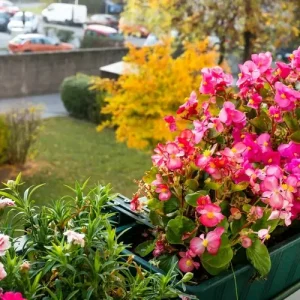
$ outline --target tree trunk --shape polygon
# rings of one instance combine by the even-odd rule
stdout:
[[[221,65],[225,58],[225,54],[226,50],[225,45],[225,38],[221,38],[220,42],[220,46],[219,50],[220,54],[218,62],[218,65]]]
[[[243,34],[244,42],[244,46],[243,61],[245,61],[251,59],[251,55],[253,54],[254,46],[254,38],[255,38],[253,34],[249,31],[245,31]]]

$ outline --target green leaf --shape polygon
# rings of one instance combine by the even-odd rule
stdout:
[[[211,139],[216,138],[221,134],[214,128],[210,128],[208,132],[208,138]]]
[[[228,268],[231,261],[233,257],[233,252],[229,242],[228,238],[224,233],[222,236],[222,242],[218,252],[216,255],[213,255],[207,252],[207,251],[202,255],[201,260],[203,266],[206,270],[206,271],[212,275],[216,275],[225,270]]]
[[[156,167],[152,167],[149,171],[145,172],[145,175],[143,177],[143,181],[146,183],[150,184],[156,179],[156,175],[158,172],[158,168]]]
[[[300,120],[300,108],[296,108],[295,111],[297,119]]]
[[[159,200],[155,198],[150,199],[147,203],[147,205],[149,209],[154,211],[158,210],[162,212],[162,210],[163,212],[164,202]]]
[[[295,132],[290,136],[291,140],[297,143],[300,143],[300,130],[298,130]]]
[[[244,204],[242,208],[243,208],[243,211],[248,213],[249,212],[250,212],[252,206],[248,204]]]
[[[179,203],[177,198],[173,197],[171,198],[167,201],[165,201],[163,202],[164,206],[164,213],[167,214],[168,214],[177,210],[179,206]]]
[[[204,190],[201,190],[195,193],[187,194],[185,197],[185,201],[190,205],[194,207],[198,206],[197,205],[197,200],[200,196],[204,196],[208,194],[208,192]]]
[[[230,224],[230,226],[232,234],[233,235],[237,234],[242,228],[243,226],[246,222],[246,216],[242,215],[240,219],[238,220],[233,220]]]
[[[153,240],[148,240],[138,245],[135,249],[135,253],[141,256],[142,257],[146,256],[152,252],[154,250],[155,246],[155,241]]]
[[[255,224],[252,225],[252,230],[256,232],[260,230],[261,229],[267,229],[270,225],[270,229],[269,231],[270,233],[275,230],[279,222],[279,220],[277,219],[272,220],[268,220],[271,214],[271,210],[265,210],[264,214],[262,218],[257,220]]]
[[[249,121],[251,125],[252,124],[256,129],[256,132],[259,133],[268,131],[271,127],[271,120],[267,115],[266,113],[262,112],[261,111],[261,115],[257,117],[256,117]]]
[[[185,185],[189,190],[196,191],[199,185],[198,181],[194,179],[189,179],[185,181]]]
[[[185,233],[192,232],[195,228],[196,226],[194,222],[190,219],[186,217],[182,216],[177,216],[176,218],[169,221],[167,225],[166,232],[166,236],[169,243],[174,244],[184,244],[182,238]]]
[[[297,121],[290,112],[286,112],[283,116],[283,118],[286,124],[291,131],[293,131],[293,132],[298,130],[299,128],[298,122]]]
[[[271,267],[271,262],[269,253],[267,248],[260,240],[256,239],[249,248],[246,249],[247,258],[248,258],[259,273],[262,277],[266,276],[269,272]]]
[[[215,190],[217,190],[221,188],[222,186],[222,184],[214,182],[212,182],[210,178],[206,180],[205,181],[205,187],[203,188],[210,190],[210,189]]]
[[[232,192],[235,192],[244,190],[248,187],[249,183],[250,182],[241,182],[237,184],[232,184],[231,189]]]
[[[178,259],[176,255],[163,255],[157,258],[157,259],[159,262],[159,268],[167,273],[170,270],[176,266],[175,270],[178,270]]]
[[[151,222],[154,226],[164,226],[164,223],[162,217],[156,212],[152,210],[149,213],[149,218]]]

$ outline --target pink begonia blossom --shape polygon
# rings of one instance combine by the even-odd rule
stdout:
[[[209,119],[210,123],[208,124],[208,128],[213,128],[218,132],[220,133],[224,131],[224,127],[222,123],[219,118],[215,118],[213,117]]]
[[[202,210],[199,210],[199,214],[201,214],[200,218],[199,219],[202,224],[207,227],[213,227],[217,225],[224,219],[224,215],[221,212],[221,208],[215,204],[209,203],[211,204],[206,204]]]
[[[130,203],[130,209],[133,211],[141,211],[142,209],[142,204],[139,200],[138,196],[136,194],[132,199]]]
[[[270,135],[268,133],[264,133],[262,134],[258,137],[256,141],[257,141],[257,144],[261,147],[262,153],[264,153],[270,150],[271,150],[270,143]]]
[[[281,156],[289,159],[298,158],[300,158],[300,144],[296,143],[295,143],[291,141],[289,144],[281,144],[278,148],[278,150]]]
[[[261,75],[261,73],[257,65],[252,61],[246,61],[243,65],[239,65],[239,66],[241,73],[239,74],[239,78],[236,84],[240,87],[241,86],[246,83],[249,84],[254,84]]]
[[[222,155],[226,156],[226,157],[239,163],[243,162],[243,159],[241,155],[246,149],[247,148],[245,144],[241,142],[234,144],[232,148],[230,149],[226,147],[222,152],[221,150]]]
[[[154,150],[155,154],[151,156],[153,164],[154,164],[160,167],[165,165],[165,156],[164,154],[165,150],[165,146],[162,144],[158,144],[156,148]]]
[[[171,132],[173,132],[177,130],[176,123],[176,119],[172,116],[168,116],[164,117],[165,122],[167,123]]]
[[[279,123],[283,122],[282,113],[280,109],[274,106],[270,106],[269,111],[270,116],[273,118],[274,118],[275,121]]]
[[[261,160],[265,165],[269,165],[280,164],[280,153],[275,151],[270,150],[262,154]]]
[[[157,257],[164,253],[165,249],[164,243],[161,241],[156,241],[155,245],[155,249],[153,251],[153,256],[156,257]]]
[[[155,179],[152,183],[152,185],[156,187],[155,192],[159,194],[159,200],[164,201],[166,201],[170,199],[171,195],[171,193],[167,184],[165,184],[163,180],[161,175],[160,174],[156,174],[156,181]]]
[[[271,165],[266,168],[266,175],[269,176],[274,176],[279,179],[281,179],[283,175],[283,170],[277,165]]]
[[[194,253],[198,255],[202,255],[205,251],[206,248],[208,252],[213,255],[217,254],[218,251],[221,245],[221,237],[224,232],[224,228],[222,227],[218,227],[208,233],[207,232],[206,238],[204,234],[201,234],[200,237],[196,237],[191,240],[190,245],[190,250]]]
[[[291,63],[291,67],[296,69],[299,70],[300,68],[300,45],[299,48],[296,50],[294,50],[290,57]]]
[[[4,268],[4,266],[0,261],[0,281],[4,279],[7,275],[7,274]]]
[[[3,209],[8,206],[15,206],[15,202],[8,198],[1,198],[0,201],[0,209]]]
[[[250,108],[258,109],[262,101],[262,97],[259,95],[260,94],[254,93],[249,100],[247,104],[247,106],[252,107]]]
[[[206,119],[202,121],[196,120],[193,122],[194,128],[194,130],[192,131],[194,135],[194,141],[197,145],[202,140],[204,135],[208,129],[208,122]]]
[[[299,176],[300,176],[300,158],[295,158],[290,161],[290,162],[286,164],[286,170],[292,174]]]
[[[272,54],[269,52],[265,52],[267,53],[252,54],[251,58],[252,60],[256,65],[261,73],[263,73],[267,71],[271,66],[272,62]]]
[[[181,157],[184,156],[184,152],[178,147],[176,143],[167,143],[165,147],[165,152],[167,155],[167,160],[166,164],[169,170],[173,170],[180,169],[182,166],[182,162]]]
[[[22,294],[18,292],[6,292],[2,295],[1,296],[1,300],[25,300],[27,299],[23,298]]]
[[[203,94],[215,94],[218,90],[222,90],[231,85],[233,81],[233,78],[231,74],[228,74],[224,73],[223,69],[217,66],[218,67],[208,68],[203,68],[201,71],[203,77],[199,91]]]
[[[289,110],[294,108],[295,106],[295,102],[300,99],[300,92],[292,89],[280,82],[276,82],[275,85],[276,92],[275,97],[275,101],[279,107],[285,110]]]
[[[4,256],[7,250],[11,247],[11,243],[9,239],[9,236],[2,234],[0,234],[0,256]]]
[[[197,210],[199,210],[203,209],[205,205],[211,203],[211,200],[209,195],[202,195],[204,196],[200,196],[197,200]]]
[[[85,243],[84,236],[85,238],[85,234],[81,234],[71,230],[66,230],[68,231],[64,232],[64,235],[68,237],[67,238],[68,243],[76,245],[81,245],[79,246],[84,247]]]
[[[281,209],[283,206],[284,197],[282,195],[280,188],[279,180],[274,176],[269,176],[264,179],[264,180],[261,185],[261,187],[263,191],[262,197],[265,198],[272,208],[277,209]]]
[[[278,74],[278,76],[284,79],[288,77],[292,70],[290,66],[282,62],[276,62],[277,67],[276,74]]]
[[[264,243],[264,241],[269,239],[271,237],[269,231],[270,233],[270,228],[272,227],[268,226],[268,229],[262,229],[257,232],[259,239],[261,239],[262,243]]]
[[[256,218],[254,219],[261,219],[263,216],[263,208],[259,206],[252,206],[250,210],[250,214]]]
[[[202,154],[197,155],[195,162],[196,166],[202,169],[205,169],[208,164],[212,159],[212,154],[213,154],[215,150],[217,145],[214,145],[210,150],[208,149],[204,150]]]
[[[224,101],[223,107],[220,112],[219,114],[219,118],[221,122],[226,123],[224,124],[228,126],[231,125],[238,125],[236,124],[244,125],[246,121],[246,117],[245,113],[241,112],[242,111],[237,110],[232,102],[226,101],[225,103]]]
[[[252,245],[252,241],[249,237],[245,236],[241,236],[241,244],[243,248],[248,248]]]
[[[269,220],[276,220],[280,219],[284,220],[286,226],[289,226],[291,224],[291,220],[292,214],[291,212],[275,210],[274,209],[271,213],[271,214],[268,219]]]
[[[192,131],[188,129],[186,129],[182,131],[176,139],[177,145],[184,151],[186,155],[192,155],[195,151],[194,144],[195,146],[194,139],[194,135]]]
[[[187,102],[180,106],[178,110],[177,109],[177,114],[181,114],[185,112],[186,113],[186,117],[192,116],[197,114],[197,109],[198,103],[197,96],[196,92],[193,91],[190,95],[190,96]]]
[[[292,220],[298,218],[298,217],[300,214],[300,189],[299,187],[296,193],[293,201],[292,204],[291,210],[292,216],[291,218]]]
[[[178,263],[179,269],[183,272],[185,273],[193,271],[194,269],[198,269],[200,267],[200,263],[194,261],[193,258],[196,255],[191,255],[191,251],[186,251],[188,252],[179,252],[179,254],[181,257],[181,258]]]

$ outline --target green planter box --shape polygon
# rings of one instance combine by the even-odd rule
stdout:
[[[255,270],[249,265],[235,267],[235,274],[237,283],[238,295],[238,300],[256,300],[283,299],[300,288],[299,284],[300,280],[300,233],[275,246],[270,248],[272,267],[267,279],[255,280]],[[220,275],[205,281],[196,286],[187,286],[186,292],[190,294],[195,295],[200,299],[219,300],[232,300],[236,299],[236,294],[235,290],[234,277],[232,271],[228,271]],[[122,236],[124,243],[129,244],[133,241],[140,226],[147,228],[143,225],[136,224]],[[134,254],[135,256],[135,261],[147,270],[157,272],[164,273],[163,271],[151,265],[144,259]],[[126,250],[123,254],[133,254],[131,251]]]

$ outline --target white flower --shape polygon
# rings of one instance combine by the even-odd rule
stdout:
[[[0,256],[6,255],[5,254],[6,250],[8,250],[11,246],[11,244],[9,240],[9,236],[2,234],[0,234]]]
[[[7,206],[15,206],[15,202],[8,198],[1,198],[0,201],[0,209],[3,209]]]
[[[3,280],[7,275],[6,270],[5,272],[4,266],[1,262],[0,264],[0,280]]]
[[[68,231],[64,232],[64,235],[68,237],[67,238],[68,243],[72,243],[76,245],[81,245],[79,246],[84,247],[85,243],[84,239],[85,235],[86,234],[81,234],[71,230],[66,230]]]

